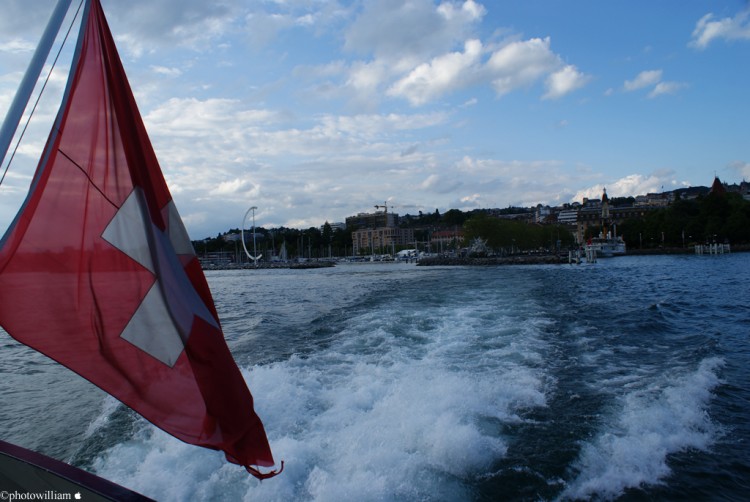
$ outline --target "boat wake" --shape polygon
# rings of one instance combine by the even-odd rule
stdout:
[[[656,384],[647,389],[631,392],[622,397],[614,419],[590,441],[584,443],[580,456],[574,467],[578,474],[562,493],[562,499],[587,499],[595,496],[613,500],[628,489],[660,484],[672,473],[669,464],[670,456],[693,449],[704,451],[709,448],[720,432],[720,428],[713,423],[708,414],[708,407],[713,396],[712,392],[720,383],[718,372],[724,364],[720,358],[710,358],[702,361],[696,371],[660,385]]]

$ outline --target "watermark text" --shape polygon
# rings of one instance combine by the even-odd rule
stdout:
[[[75,494],[59,492],[51,490],[40,492],[23,492],[2,490],[4,491],[0,491],[0,502],[27,501],[37,501],[60,500],[82,500],[81,493],[77,492]]]

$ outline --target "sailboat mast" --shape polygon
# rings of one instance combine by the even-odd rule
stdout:
[[[8,149],[17,129],[34,88],[67,13],[72,0],[59,0],[53,12],[22,81],[0,129],[0,166],[4,162]]]

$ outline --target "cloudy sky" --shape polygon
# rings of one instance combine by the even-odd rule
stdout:
[[[256,224],[304,228],[342,220],[386,202],[396,213],[565,203],[600,194],[604,186],[611,196],[632,195],[694,185],[710,185],[715,174],[728,183],[750,178],[750,4],[739,0],[506,1],[472,0],[102,0],[140,109],[176,203],[194,240],[240,226],[247,208],[257,205]],[[0,25],[0,114],[3,118],[56,0],[4,0]],[[0,233],[18,210],[50,126],[68,70],[70,55],[65,52],[0,191]]]

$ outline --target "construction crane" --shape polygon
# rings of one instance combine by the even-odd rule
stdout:
[[[388,207],[387,202],[386,200],[384,203],[384,205],[375,205],[374,207],[377,209],[383,208],[385,213],[387,214]],[[391,206],[392,209],[395,206]]]

